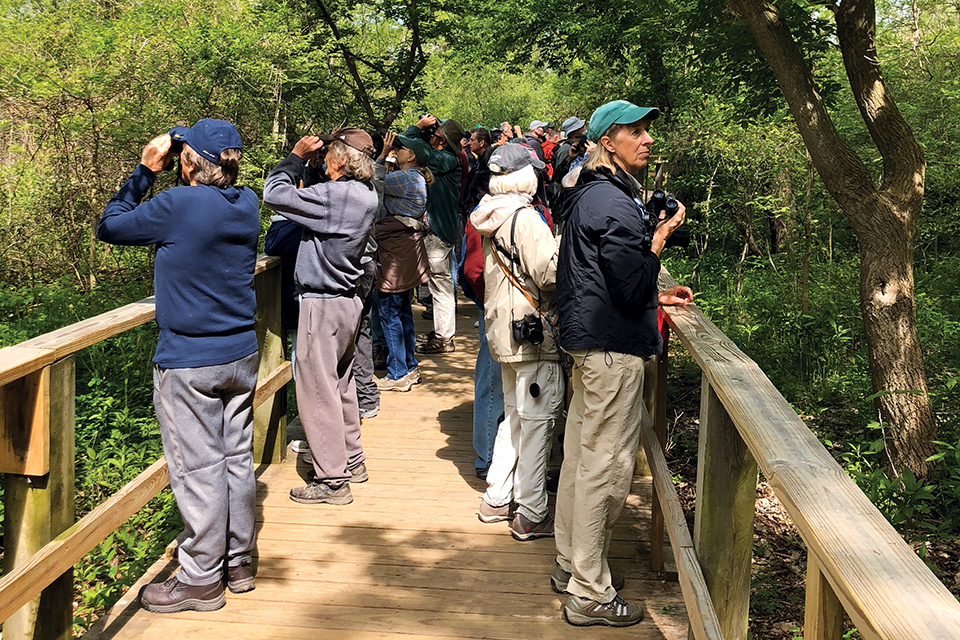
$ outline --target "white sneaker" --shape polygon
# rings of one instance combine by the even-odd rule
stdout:
[[[309,445],[307,440],[293,440],[291,443],[292,451],[295,453],[304,453],[309,452]]]

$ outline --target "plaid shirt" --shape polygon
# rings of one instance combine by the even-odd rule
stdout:
[[[422,220],[426,211],[427,193],[426,181],[421,173],[415,169],[407,169],[388,172],[385,179],[384,196],[384,207],[387,215],[409,217]]]

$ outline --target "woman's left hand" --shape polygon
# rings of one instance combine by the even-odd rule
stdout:
[[[693,293],[691,289],[687,287],[676,285],[663,291],[658,294],[658,301],[660,305],[668,305],[685,306],[693,301]]]

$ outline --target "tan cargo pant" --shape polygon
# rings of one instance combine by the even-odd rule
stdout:
[[[571,351],[575,363],[572,375],[573,398],[569,409],[564,442],[564,457],[557,496],[555,529],[558,565],[572,575],[567,589],[570,594],[605,603],[615,598],[607,557],[612,531],[629,494],[639,442],[643,402],[642,396],[645,358],[620,353],[592,351]]]

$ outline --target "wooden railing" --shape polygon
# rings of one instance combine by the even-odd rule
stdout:
[[[662,530],[666,524],[694,638],[742,640],[747,637],[755,498],[759,467],[793,521],[808,549],[804,640],[841,640],[844,609],[863,638],[891,640],[942,640],[960,638],[960,605],[847,475],[758,367],[693,305],[665,309],[668,325],[703,371],[694,533],[690,535],[663,453],[666,419],[665,397],[666,363],[662,360],[649,372],[655,380],[646,395],[651,410],[644,422],[642,440],[657,497],[653,520],[654,548],[650,551],[655,570],[662,571]],[[666,272],[661,273],[661,288],[676,284]]]
[[[154,299],[148,298],[13,346],[0,349],[0,473],[4,473],[4,574],[0,582],[0,620],[4,621],[3,640],[43,640],[72,638],[73,565],[169,484],[165,460],[161,458],[97,508],[75,523],[74,507],[74,446],[75,352],[154,319]],[[285,454],[285,398],[277,393],[292,377],[291,365],[284,358],[280,320],[280,258],[259,256],[254,284],[257,298],[256,329],[261,358],[254,402],[254,462],[260,464],[280,461]]]

